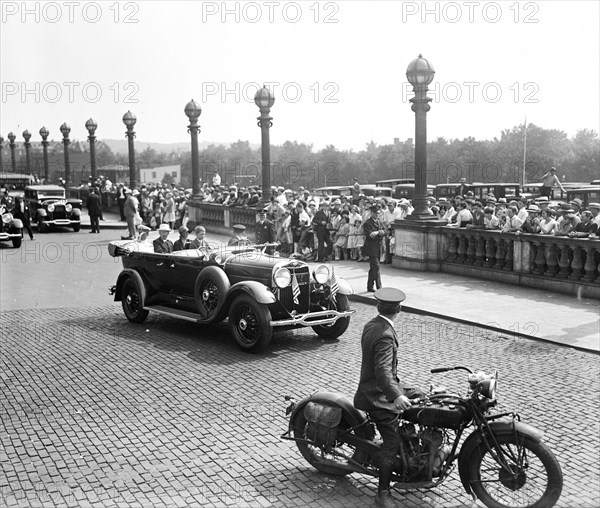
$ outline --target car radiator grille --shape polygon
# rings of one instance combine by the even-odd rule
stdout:
[[[309,268],[305,266],[306,267],[294,268],[288,268],[292,274],[292,278],[295,274],[300,291],[300,294],[298,298],[298,304],[294,303],[293,298],[293,290],[291,285],[283,289],[279,289],[278,299],[285,309],[289,311],[295,311],[301,314],[309,312],[310,296],[310,279]]]
[[[54,211],[50,213],[50,217],[51,216],[53,220],[60,219],[66,219],[67,215],[66,210],[64,205],[55,205]]]

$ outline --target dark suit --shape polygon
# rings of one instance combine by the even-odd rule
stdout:
[[[164,241],[159,237],[153,241],[153,247],[155,253],[163,253],[165,254],[172,253],[174,249],[173,243],[169,240]]]
[[[23,222],[23,227],[26,229],[31,240],[34,238],[31,228],[29,214],[30,216],[28,205],[21,199],[17,199],[12,210],[13,217],[20,220]]]
[[[363,255],[368,256],[369,258],[370,266],[368,274],[367,289],[371,290],[375,285],[378,290],[382,285],[380,271],[380,260],[382,244],[382,240],[385,235],[378,234],[375,238],[371,238],[370,233],[386,229],[382,222],[377,219],[370,217],[363,225],[365,237],[364,245],[362,249]]]
[[[265,220],[262,222],[257,222],[255,228],[255,240],[257,244],[272,243],[276,242],[276,231],[275,226],[273,222],[269,220]],[[265,252],[270,255],[272,255],[274,251],[274,247],[268,247]]]
[[[459,196],[459,195],[464,197],[466,194],[470,189],[470,187],[468,185],[464,184],[459,184],[455,189],[455,196]]]
[[[325,249],[325,245],[327,245],[327,254],[329,254],[333,245],[327,225],[330,221],[329,213],[319,209],[315,214],[312,220],[313,228],[318,240],[317,261],[323,262],[326,254]],[[325,221],[325,225],[321,223]]]
[[[86,202],[86,206],[90,218],[91,228],[91,232],[99,232],[99,222],[102,217],[102,212],[101,199],[99,195],[91,191],[87,198]]]
[[[186,238],[183,242],[181,238],[179,238],[179,239],[175,241],[173,247],[173,251],[188,250],[190,247],[191,242]]]

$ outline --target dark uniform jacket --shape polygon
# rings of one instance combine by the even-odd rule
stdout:
[[[397,413],[401,412],[395,408],[393,401],[399,396],[404,394],[402,386],[397,376],[397,357],[398,345],[396,332],[389,322],[381,316],[377,316],[367,323],[364,328],[361,340],[362,354],[362,362],[359,386],[354,398],[354,404],[356,408],[367,411],[372,411],[378,409],[385,409]]]
[[[256,244],[273,243],[276,241],[276,231],[275,226],[273,222],[269,220],[265,220],[262,224],[258,221],[255,227],[255,240]]]
[[[86,201],[86,207],[90,216],[94,216],[101,217],[103,213],[102,214],[102,209],[100,196],[94,193],[90,193]]]
[[[315,233],[321,230],[327,230],[327,225],[330,221],[329,215],[322,210],[318,210],[313,217],[312,222]],[[320,223],[325,222],[325,225]]]
[[[173,243],[169,240],[164,241],[160,238],[156,238],[153,242],[154,253],[172,253],[174,249]]]
[[[372,256],[379,257],[381,252],[381,245],[383,236],[379,235],[374,238],[369,237],[371,232],[372,232],[386,229],[382,223],[377,219],[371,217],[363,223],[363,228],[365,236],[364,245],[362,249],[363,255],[368,257]]]

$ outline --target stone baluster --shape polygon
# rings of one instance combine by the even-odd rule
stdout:
[[[560,278],[564,278],[568,277],[569,273],[569,268],[570,264],[569,257],[569,245],[560,245],[560,255],[558,264],[559,266],[559,271],[557,275]]]
[[[581,278],[583,270],[582,254],[582,250],[581,246],[577,245],[573,247],[573,258],[571,264],[571,274],[568,278],[574,280],[578,280]]]
[[[485,257],[484,261],[483,266],[488,267],[492,267],[495,259],[495,240],[489,236],[486,240]]]
[[[499,238],[497,242],[497,245],[495,255],[495,262],[493,266],[493,267],[497,269],[501,269],[504,263],[505,251],[504,253],[505,247],[505,242],[504,240]]]
[[[546,257],[546,270],[545,274],[548,276],[553,276],[557,274],[559,268],[558,265],[557,250],[557,246],[553,243],[547,244]]]
[[[539,241],[534,241],[533,244],[535,247],[535,252],[533,273],[537,275],[542,275],[545,270],[545,265],[544,244]]]
[[[450,262],[454,262],[457,257],[457,239],[456,235],[452,232],[448,234],[448,249],[447,253],[446,260]]]
[[[506,254],[505,261],[503,266],[503,270],[510,271],[514,270],[513,269],[514,247],[514,240],[509,238],[506,242]]]
[[[482,266],[484,261],[485,251],[485,238],[478,234],[476,237],[476,248],[474,266]]]
[[[458,237],[459,237],[458,248],[457,252],[458,256],[457,262],[464,264],[466,260],[467,244],[466,234],[459,234]]]
[[[584,267],[585,274],[582,279],[587,282],[593,282],[596,271],[596,264],[595,259],[596,251],[592,245],[588,245],[585,247],[586,257],[586,261]]]
[[[475,260],[475,254],[477,239],[475,234],[465,235],[468,243],[466,260],[466,264],[473,265]]]

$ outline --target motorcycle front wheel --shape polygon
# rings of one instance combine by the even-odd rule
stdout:
[[[355,471],[357,468],[352,466],[348,459],[350,458],[354,461],[366,466],[368,465],[369,461],[365,453],[353,446],[346,443],[342,443],[338,441],[331,447],[319,446],[300,441],[296,441],[297,447],[304,458],[314,467],[318,470],[326,474],[337,476],[343,476]],[[306,429],[307,421],[304,416],[303,411],[299,411],[294,422],[294,437],[298,439],[307,440]],[[338,427],[338,432],[352,428],[343,415]],[[361,427],[348,431],[366,439],[370,438],[366,435],[361,435]]]
[[[511,472],[500,466],[483,445],[473,451],[469,461],[469,481],[474,493],[488,508],[546,508],[554,506],[561,494],[563,481],[560,465],[550,450],[542,443],[520,435],[502,435],[495,437],[511,470]]]

